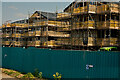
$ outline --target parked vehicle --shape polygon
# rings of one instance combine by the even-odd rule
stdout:
[[[118,48],[116,47],[103,47],[98,50],[100,51],[118,51]]]

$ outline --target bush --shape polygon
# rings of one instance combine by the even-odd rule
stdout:
[[[38,78],[42,78],[42,72],[39,72],[38,77]]]
[[[42,78],[42,72],[38,72],[40,71],[37,69],[35,69],[34,74],[34,76],[38,78]]]
[[[38,77],[39,75],[39,70],[37,69],[35,69],[33,74],[34,74],[35,77]]]
[[[35,78],[32,73],[28,73],[24,75],[23,78],[29,78],[27,79],[34,78]]]
[[[60,80],[62,76],[61,77],[61,73],[60,75],[57,71],[56,74],[53,74],[54,79],[56,80]]]

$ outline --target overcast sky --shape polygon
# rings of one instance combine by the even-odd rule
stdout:
[[[28,17],[28,12],[32,15],[36,10],[40,11],[51,12],[56,12],[56,10],[59,12],[61,12],[64,8],[70,4],[70,2],[3,2],[2,5],[2,23],[3,23],[8,20],[12,20],[13,21],[21,19],[24,19]]]
[[[2,0],[2,2],[71,2],[75,0],[73,0]],[[115,2],[118,1],[116,2],[120,1],[120,0],[96,0],[99,1],[111,1]],[[95,1],[93,0],[83,0],[86,1]],[[82,0],[77,0],[80,1]]]
[[[0,25],[1,23],[5,23],[5,21],[11,20],[13,21],[22,19],[26,19],[28,16],[28,11],[31,15],[32,14],[37,10],[50,12],[55,12],[57,8],[58,13],[59,12],[60,12],[72,2],[75,0],[2,0],[2,6],[0,4],[0,8],[2,7],[2,11],[1,10],[0,12],[2,12],[2,15],[0,14],[0,18],[1,21],[1,16],[2,16],[2,20],[1,22],[0,20]],[[120,1],[118,0],[108,0],[111,1]],[[81,0],[77,0],[79,1]],[[105,1],[107,0],[103,0]]]
[[[71,2],[75,0],[73,0],[2,0],[2,2]]]

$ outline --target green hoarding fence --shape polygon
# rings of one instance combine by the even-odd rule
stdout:
[[[14,47],[3,47],[2,50],[2,65],[4,68],[8,68],[13,69],[18,71],[27,73],[28,72],[34,72],[35,69],[39,69],[39,71],[43,73],[43,77],[49,78],[53,78],[53,73],[54,75],[57,71],[58,72],[61,74],[62,74],[62,78],[84,78],[88,79],[93,78],[114,78],[120,80],[120,52],[110,52],[104,51],[106,52],[98,51],[85,51],[61,50],[42,49],[40,49],[31,47],[26,49],[22,48]]]

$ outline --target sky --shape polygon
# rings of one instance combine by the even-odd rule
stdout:
[[[71,2],[75,0],[73,0],[1,0],[4,2]],[[120,1],[120,0],[96,0],[99,1],[112,1],[113,2]],[[83,0],[86,1],[95,1],[93,0]],[[80,1],[82,0],[78,0],[76,1]]]
[[[5,22],[10,20],[13,21],[24,19],[28,18],[28,14],[32,15],[35,11],[39,11],[52,12],[56,12],[57,9],[58,12],[62,12],[64,8],[68,6],[70,3],[71,2],[2,2],[2,23],[6,23]]]
[[[74,0],[2,0],[2,2],[72,2]]]
[[[10,20],[13,21],[24,19],[28,18],[28,12],[31,16],[36,10],[41,11],[52,12],[56,12],[56,9],[59,13],[60,12],[72,2],[75,0],[2,0],[2,6],[0,2],[0,12],[3,12],[1,13],[0,14],[0,24],[6,23],[5,22]],[[111,0],[114,1],[120,1],[118,0]]]

